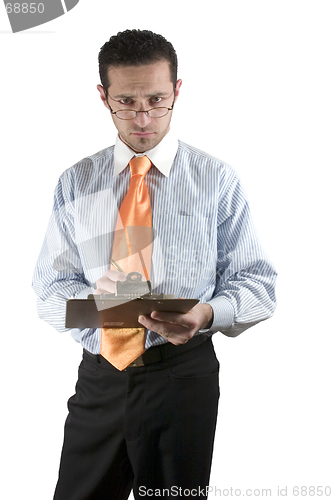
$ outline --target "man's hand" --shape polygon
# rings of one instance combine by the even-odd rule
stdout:
[[[96,286],[97,288],[94,294],[111,293],[116,293],[116,281],[125,281],[127,275],[121,272],[113,270],[107,270],[101,278],[96,281]]]
[[[165,338],[171,343],[175,345],[183,344],[190,340],[198,330],[203,329],[209,324],[213,317],[213,312],[212,307],[208,304],[197,304],[187,313],[160,312],[156,311],[152,312],[150,316],[140,316],[139,321],[144,327],[153,331]]]

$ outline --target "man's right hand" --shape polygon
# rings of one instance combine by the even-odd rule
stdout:
[[[116,293],[116,281],[125,281],[127,274],[114,270],[107,270],[101,278],[96,281],[96,286],[97,288],[94,294],[111,293]]]

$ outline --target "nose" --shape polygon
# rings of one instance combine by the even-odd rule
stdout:
[[[136,118],[133,120],[135,124],[139,126],[141,128],[143,128],[151,122],[151,118],[144,112],[139,112]]]

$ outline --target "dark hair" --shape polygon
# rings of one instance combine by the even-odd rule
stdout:
[[[101,82],[105,90],[109,87],[110,83],[107,74],[109,67],[143,65],[165,60],[169,63],[170,71],[170,78],[175,88],[177,80],[177,55],[171,43],[167,41],[164,37],[147,30],[138,30],[128,30],[121,32],[113,36],[101,47],[98,58],[99,62],[99,70]]]

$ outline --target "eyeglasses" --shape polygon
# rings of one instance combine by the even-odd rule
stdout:
[[[110,106],[111,114],[116,115],[118,119],[125,120],[131,120],[137,117],[139,113],[144,113],[151,118],[160,118],[167,115],[169,111],[173,110],[173,104],[170,108],[166,107],[162,107],[152,108],[148,110],[137,111],[135,110],[123,110],[113,111]]]
[[[144,110],[138,111],[130,109],[124,109],[113,111],[109,104],[108,104],[112,115],[116,115],[118,119],[125,120],[132,120],[136,118],[139,113],[145,113],[147,117],[154,118],[161,118],[165,116],[172,110],[174,105],[174,100],[171,107],[160,107],[152,108],[148,110]],[[110,97],[107,93],[106,91],[106,97]]]

